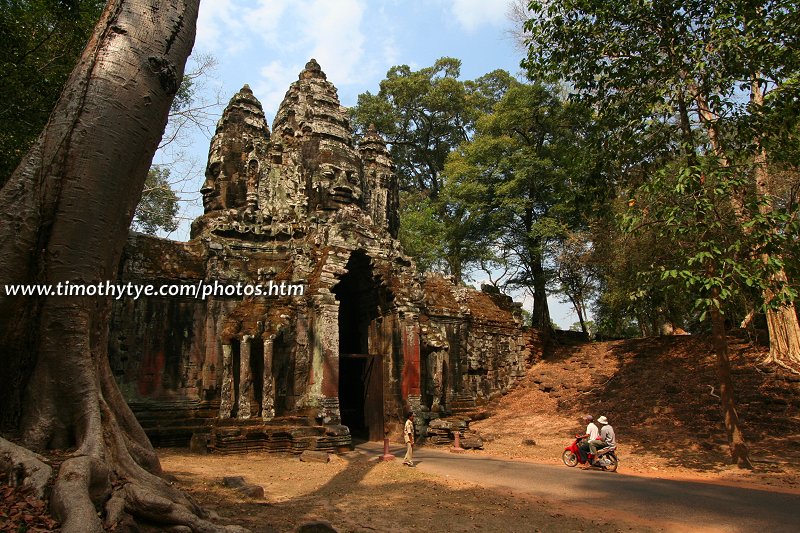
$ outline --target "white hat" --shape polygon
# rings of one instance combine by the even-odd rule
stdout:
[[[600,416],[597,421],[601,424],[608,424],[608,421],[606,417],[604,416]]]

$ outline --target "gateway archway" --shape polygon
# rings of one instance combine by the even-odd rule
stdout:
[[[386,299],[381,297],[385,290],[381,288],[374,278],[369,257],[362,251],[354,251],[347,264],[347,272],[333,289],[339,303],[339,401],[342,423],[348,426],[354,438],[379,441],[384,438],[383,359],[382,354],[370,350],[370,328],[380,316],[380,310]]]

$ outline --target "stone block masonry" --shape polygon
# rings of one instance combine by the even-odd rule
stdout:
[[[386,143],[372,127],[357,144],[335,88],[313,59],[288,90],[270,129],[260,103],[247,85],[231,98],[211,141],[203,193],[204,214],[192,223],[191,241],[183,243],[132,234],[125,249],[119,283],[183,284],[207,287],[252,286],[277,288],[266,294],[211,293],[205,298],[151,296],[115,302],[110,333],[110,362],[124,395],[156,445],[186,445],[193,435],[213,451],[233,452],[239,450],[336,451],[347,447],[353,437],[383,442],[384,436],[399,438],[406,411],[416,411],[419,425],[451,413],[457,406],[482,402],[509,389],[541,352],[535,333],[522,328],[519,310],[509,298],[457,286],[443,277],[420,274],[397,240],[399,226],[397,181]],[[287,287],[303,287],[293,294]]]

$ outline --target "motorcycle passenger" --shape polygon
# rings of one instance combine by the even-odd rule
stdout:
[[[598,439],[592,440],[589,441],[589,445],[590,453],[594,456],[596,456],[597,450],[607,447],[615,447],[617,444],[613,427],[608,422],[607,418],[603,416],[598,417],[598,421],[602,426]]]
[[[597,439],[599,435],[599,431],[597,425],[593,421],[593,417],[590,415],[586,415],[583,420],[587,423],[586,432],[581,438],[587,439],[580,443],[579,449],[584,457],[589,450],[589,443],[592,441]]]

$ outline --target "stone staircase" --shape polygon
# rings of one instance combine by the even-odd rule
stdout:
[[[475,398],[471,393],[463,392],[463,391],[455,394],[450,401],[450,412],[455,415],[463,415],[474,411],[477,406]]]

